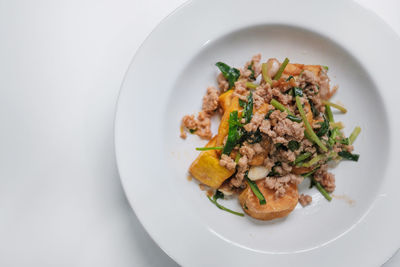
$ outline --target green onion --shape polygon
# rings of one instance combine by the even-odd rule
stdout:
[[[339,121],[340,122],[334,122],[330,124],[333,128],[343,129],[344,128],[344,124],[343,123]]]
[[[209,196],[207,194],[208,199],[220,209],[233,214],[239,216],[244,217],[244,214],[242,213],[231,210],[219,204],[217,201],[218,198],[215,198],[215,195],[213,199]]]
[[[355,128],[351,134],[349,138],[349,141],[350,145],[353,144],[356,139],[360,133],[361,132],[361,128],[357,126],[356,128],[355,126]]]
[[[325,111],[328,118],[329,122],[333,123],[334,121],[333,114],[331,109],[330,106],[326,105],[325,106]]]
[[[285,59],[281,65],[278,71],[274,77],[273,79],[275,80],[279,80],[285,68],[289,62],[289,60],[290,59],[286,58]]]
[[[290,115],[295,116],[291,111],[279,102],[277,101],[278,100],[272,99],[270,103],[273,106],[277,109],[281,111],[281,112],[285,112],[286,110],[286,113]]]
[[[276,110],[272,109],[268,111],[265,117],[265,119],[269,119],[270,115]]]
[[[260,205],[265,205],[266,203],[265,197],[263,195],[260,191],[256,183],[248,178],[247,173],[246,173],[245,177],[251,189],[256,196],[259,200]]]
[[[332,198],[322,185],[313,178],[313,182],[321,194],[329,201],[333,200],[332,199]]]
[[[353,161],[356,161],[357,162],[359,158],[359,154],[353,154],[347,151],[340,151],[342,152],[338,152],[338,155],[343,158]]]
[[[301,103],[300,97],[298,96],[296,96],[296,104],[300,114],[302,118],[309,136],[313,141],[314,142],[325,152],[328,150],[318,137],[314,132],[311,126],[306,117],[306,115]]]
[[[347,109],[341,105],[328,101],[324,100],[321,102],[325,105],[333,107],[339,110],[343,113],[346,113],[347,111]]]
[[[319,162],[319,161],[324,159],[325,157],[325,155],[324,154],[320,154],[316,156],[309,161],[300,165],[303,167],[310,167]]]
[[[315,168],[311,171],[307,173],[301,175],[304,177],[305,177],[305,178],[310,176],[316,172],[319,168],[320,167],[317,167]]]
[[[336,138],[339,134],[339,132],[338,128],[334,128],[331,132],[331,134],[328,140],[328,142],[329,146],[333,146],[337,141]]]
[[[253,89],[255,89],[260,85],[254,84],[256,83],[246,82],[246,87]]]
[[[304,152],[306,153],[303,153],[296,157],[295,161],[292,163],[295,165],[303,161],[308,158],[313,154],[309,152]]]
[[[295,116],[289,115],[286,117],[292,121],[300,123],[302,120],[302,119]]]
[[[290,79],[294,79],[294,78],[291,74],[286,80],[286,82],[290,81]]]
[[[236,165],[239,161],[241,157],[240,153],[237,153],[235,159],[235,160]]]
[[[250,122],[253,115],[253,95],[251,91],[247,99],[247,103],[245,107],[244,106],[243,114],[244,119],[245,117],[246,123],[248,123]]]
[[[196,150],[201,151],[216,150],[220,150],[224,148],[221,146],[217,146],[219,147],[200,147],[196,148]]]
[[[269,77],[267,73],[268,73],[268,67],[266,63],[263,63],[262,66],[262,76],[265,82],[269,83],[268,84],[272,85],[272,81],[270,77]]]

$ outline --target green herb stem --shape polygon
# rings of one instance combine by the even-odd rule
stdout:
[[[355,128],[351,134],[349,138],[349,141],[350,145],[353,144],[356,139],[360,133],[361,132],[361,128],[357,126],[356,128],[355,126]]]
[[[240,155],[239,151],[236,155],[235,160],[235,162],[237,165],[241,157],[241,153]]]
[[[224,148],[221,146],[217,146],[219,147],[197,147],[196,150],[201,151],[217,150],[220,150]]]
[[[332,122],[330,125],[335,128],[342,129],[344,128],[344,124],[343,123],[339,121],[340,122]]]
[[[221,205],[215,200],[214,200],[209,196],[207,194],[208,199],[220,209],[233,214],[239,216],[244,217],[244,214],[239,212],[234,211],[225,207]]]
[[[322,185],[313,178],[313,182],[321,194],[329,201],[333,200],[332,199],[332,198]]]
[[[333,123],[334,121],[333,114],[331,109],[330,106],[326,105],[325,106],[325,111],[328,118],[329,122]]]
[[[311,156],[313,154],[309,152],[304,152],[306,153],[303,153],[296,157],[295,161],[292,163],[295,165],[305,160]]]
[[[263,63],[262,66],[262,76],[265,82],[266,82],[271,85],[272,85],[272,82],[271,77],[268,76],[268,67],[266,63]]]
[[[359,154],[353,154],[347,151],[340,151],[342,152],[338,152],[338,155],[343,158],[346,159],[353,161],[356,161],[357,162],[359,158]]]
[[[250,122],[253,115],[253,95],[251,91],[247,99],[247,103],[244,108],[243,112],[243,116],[245,119],[247,124],[248,123]]]
[[[246,179],[251,189],[256,196],[259,200],[260,205],[265,205],[266,203],[265,197],[263,195],[260,191],[256,183],[248,178],[246,172]]]
[[[274,107],[282,112],[286,112],[287,114],[295,117],[294,113],[292,112],[287,108],[275,99],[272,99],[270,102],[271,105],[274,106]]]
[[[302,164],[301,166],[304,167],[310,167],[317,163],[325,158],[325,155],[324,154],[320,154],[316,156],[309,161],[307,162]]]
[[[246,87],[252,89],[256,89],[259,85],[256,84],[251,82],[246,82]]]
[[[275,80],[279,80],[282,75],[284,70],[289,62],[289,60],[290,59],[286,58],[285,59],[278,70],[278,71],[274,77],[273,79]]]
[[[326,100],[324,100],[321,102],[325,105],[333,107],[339,110],[343,113],[346,113],[347,111],[347,109],[343,106]]]
[[[300,114],[302,118],[309,136],[313,141],[315,143],[325,152],[328,151],[327,147],[324,145],[315,133],[312,128],[306,117],[305,111],[304,110],[299,96],[296,96],[296,104]]]

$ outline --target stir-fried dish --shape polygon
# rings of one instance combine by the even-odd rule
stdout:
[[[342,160],[358,161],[360,155],[353,153],[353,143],[362,129],[357,126],[348,138],[342,133],[343,123],[334,119],[332,108],[342,113],[347,113],[345,106],[329,101],[337,90],[338,86],[330,87],[327,66],[315,65],[291,64],[287,58],[281,63],[275,58],[268,59],[265,63],[261,63],[261,55],[257,54],[240,69],[233,68],[222,62],[215,63],[220,71],[217,80],[219,89],[212,86],[207,88],[207,92],[203,98],[202,109],[197,116],[187,115],[182,118],[181,137],[186,138],[188,132],[209,141],[205,147],[195,148],[201,152],[191,165],[189,169],[190,174],[202,184],[210,188],[206,197],[219,208],[240,216],[245,216],[240,212],[233,211],[219,204],[217,200],[226,196],[238,196],[239,202],[245,213],[256,219],[269,220],[286,216],[294,209],[298,202],[304,207],[312,202],[312,196],[298,193],[298,185],[309,178],[311,187],[315,187],[329,202],[332,198],[330,194],[335,190],[335,176],[328,171],[328,167],[337,164]],[[221,119],[217,134],[213,135],[211,131],[211,117],[219,114]]]

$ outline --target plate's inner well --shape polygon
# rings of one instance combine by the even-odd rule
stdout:
[[[172,190],[171,194],[179,195],[187,208],[187,216],[193,216],[202,221],[211,231],[227,241],[251,249],[266,252],[292,252],[310,249],[326,244],[352,228],[368,210],[375,198],[383,175],[388,147],[386,131],[381,131],[388,128],[381,98],[368,72],[345,50],[330,40],[318,34],[293,27],[275,25],[247,28],[211,41],[204,45],[198,54],[184,62],[185,68],[177,79],[165,113],[164,140],[166,158],[170,167],[168,177],[174,177],[168,190]],[[187,178],[189,165],[198,154],[194,147],[203,146],[206,142],[191,134],[185,141],[179,138],[180,121],[183,115],[197,112],[201,106],[201,100],[208,86],[212,85],[216,86],[216,77],[219,71],[214,65],[218,60],[239,68],[256,53],[261,53],[265,60],[273,56],[282,61],[286,56],[293,63],[328,65],[332,85],[339,84],[339,92],[333,97],[333,101],[339,101],[349,110],[346,115],[335,114],[335,119],[342,121],[345,125],[345,132],[348,136],[355,126],[360,126],[362,131],[355,144],[355,153],[361,154],[359,162],[343,162],[336,168],[332,170],[336,177],[336,188],[332,202],[327,202],[316,189],[308,189],[308,180],[299,186],[299,193],[312,194],[313,204],[304,208],[298,205],[294,211],[286,218],[268,222],[256,221],[247,216],[243,218],[221,211],[211,204],[195,182],[189,182]],[[235,198],[221,202],[233,210],[242,211]],[[213,134],[219,123],[213,121]]]

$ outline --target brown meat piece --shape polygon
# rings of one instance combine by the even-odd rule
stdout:
[[[303,207],[309,205],[312,201],[312,197],[308,195],[301,194],[299,197],[299,202]]]
[[[224,92],[228,90],[229,88],[229,83],[225,77],[224,77],[222,73],[221,73],[217,76],[217,80],[218,86],[222,92]]]
[[[267,177],[265,180],[265,186],[270,189],[274,189],[276,197],[281,197],[286,193],[286,189],[289,183],[296,184],[296,185],[300,184],[303,180],[304,179],[300,176],[290,173],[286,175],[281,177]]]
[[[218,106],[218,101],[219,93],[217,89],[215,87],[211,86],[212,87],[208,87],[207,90],[206,94],[203,98],[202,110],[210,114],[212,114],[217,110]]]
[[[255,113],[257,114],[254,114],[251,120],[248,124],[244,125],[245,130],[248,132],[255,132],[259,126],[260,126],[264,119],[265,115],[266,114]]]
[[[232,158],[225,154],[222,154],[221,156],[220,163],[219,161],[220,166],[224,167],[229,170],[235,170],[236,166],[236,164],[234,160]]]
[[[336,186],[335,183],[335,178],[334,174],[330,173],[327,171],[328,167],[328,165],[324,164],[314,173],[314,179],[322,185],[328,192],[332,192],[334,191]]]

